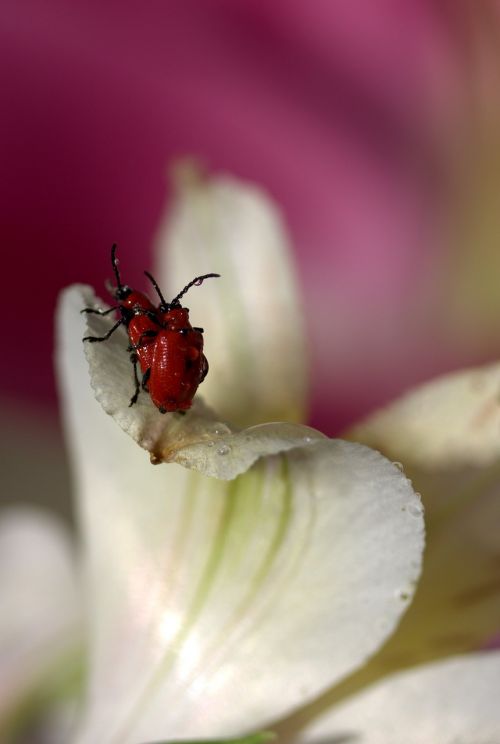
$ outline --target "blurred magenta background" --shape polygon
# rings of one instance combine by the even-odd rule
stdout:
[[[5,357],[0,393],[12,417],[38,417],[48,438],[57,406],[52,367],[54,302],[62,286],[81,281],[101,289],[109,271],[109,246],[117,240],[127,275],[141,277],[144,268],[150,268],[153,236],[168,197],[166,173],[171,160],[187,154],[198,156],[215,172],[224,170],[262,185],[281,204],[291,232],[304,293],[312,369],[311,423],[331,434],[416,383],[443,371],[497,357],[500,351],[500,214],[500,16],[496,2],[472,3],[459,0],[381,0],[376,3],[321,0],[184,0],[32,1],[4,0],[0,8],[1,182],[2,301]],[[3,439],[13,444],[11,424],[6,424]]]

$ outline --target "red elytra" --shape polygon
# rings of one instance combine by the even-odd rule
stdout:
[[[147,389],[154,404],[162,413],[186,410],[190,408],[194,396],[199,385],[204,379],[208,371],[208,362],[203,353],[203,330],[199,328],[194,329],[189,322],[188,309],[178,306],[160,313],[161,327],[152,329],[150,318],[142,318],[144,330],[135,340],[136,328],[129,336],[143,374],[141,386]]]
[[[203,351],[203,336],[201,332],[192,329],[181,335],[178,331],[168,330],[158,331],[152,351],[152,359],[149,378],[147,382],[149,393],[153,402],[161,412],[168,412],[189,409],[199,384],[203,381],[208,371],[208,363]]]
[[[109,290],[118,301],[118,305],[105,311],[87,308],[83,312],[105,315],[117,309],[122,317],[103,337],[85,337],[83,341],[98,342],[107,340],[121,324],[126,326],[130,344],[128,350],[134,371],[135,391],[130,401],[130,407],[136,402],[141,388],[149,393],[153,403],[162,413],[179,411],[183,412],[190,408],[199,384],[204,380],[208,371],[208,362],[203,353],[203,329],[191,326],[189,319],[189,310],[181,306],[180,299],[192,286],[199,285],[207,278],[221,276],[213,273],[195,277],[170,303],[166,302],[154,278],[146,272],[160,299],[159,307],[155,307],[147,296],[122,284],[116,257],[116,243],[111,252],[112,267],[117,281],[116,290]],[[137,362],[142,372],[142,381],[137,376]]]

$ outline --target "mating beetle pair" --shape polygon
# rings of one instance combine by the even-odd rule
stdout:
[[[156,308],[146,295],[122,284],[116,256],[116,244],[112,244],[111,259],[117,285],[111,293],[119,304],[107,310],[85,308],[82,312],[103,315],[118,311],[121,317],[103,337],[86,336],[83,340],[89,342],[104,342],[122,325],[126,327],[130,344],[128,348],[134,372],[135,391],[130,401],[130,407],[136,403],[141,389],[149,393],[153,403],[162,413],[179,411],[183,412],[190,408],[198,386],[205,378],[208,371],[208,362],[203,353],[203,328],[192,327],[189,321],[189,310],[181,305],[180,300],[193,285],[201,285],[205,279],[221,275],[212,273],[194,277],[171,302],[166,302],[158,285],[150,273],[145,272],[159,296],[160,303]],[[142,381],[138,378],[137,363],[142,370]]]

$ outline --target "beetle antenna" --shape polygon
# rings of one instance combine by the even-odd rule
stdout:
[[[119,271],[118,266],[118,258],[117,260],[116,255],[117,243],[113,243],[111,251],[111,260],[114,273],[116,278],[117,286],[117,292],[121,289],[123,285],[122,285]]]
[[[190,288],[195,285],[198,286],[202,284],[205,279],[214,277],[215,278],[220,277],[220,274],[214,273],[209,273],[204,275],[196,277],[183,288],[182,290],[170,303],[171,306],[180,304],[179,301]]]
[[[157,283],[151,274],[147,271],[143,272],[148,278],[151,282],[159,297],[161,302],[161,307],[165,309],[168,305]]]

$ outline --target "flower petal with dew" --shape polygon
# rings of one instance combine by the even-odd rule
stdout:
[[[422,496],[426,518],[426,547],[422,573],[415,596],[396,631],[365,666],[327,692],[286,724],[286,730],[295,730],[397,670],[477,649],[498,632],[500,612],[500,558],[497,527],[500,523],[500,407],[497,399],[500,386],[500,364],[450,374],[421,386],[368,418],[347,433],[348,438],[376,448],[402,468]]]
[[[421,492],[426,511],[427,546],[423,574],[414,602],[388,646],[384,664],[403,666],[475,649],[500,630],[500,547],[499,543],[500,501],[500,363],[444,376],[414,390],[383,410],[373,415],[349,432],[348,437],[375,447],[388,457],[401,462],[417,490]]]
[[[299,744],[318,744],[328,742],[339,744],[428,744],[496,744],[500,739],[500,707],[497,702],[500,688],[500,652],[488,652],[453,658],[443,662],[425,665],[393,675],[331,710],[304,729],[296,739]]]
[[[79,583],[69,536],[61,524],[38,509],[14,507],[3,510],[0,522],[0,738],[5,742],[21,727],[28,725],[48,701],[56,701],[56,710],[60,713],[68,713],[62,704],[65,695],[71,697],[80,670],[81,642]],[[65,722],[53,719],[52,725],[59,727]]]
[[[240,426],[270,421],[302,421],[306,418],[307,392],[307,353],[303,315],[288,236],[277,206],[257,187],[226,176],[207,178],[191,162],[178,166],[174,174],[178,194],[157,236],[157,247],[160,286],[167,287],[172,296],[194,276],[211,271],[220,272],[222,279],[204,285],[203,290],[190,293],[188,304],[196,323],[205,327],[207,355],[211,368],[203,387],[203,397],[222,417]]]
[[[187,447],[197,447],[197,455],[188,453],[199,473],[171,464],[152,467],[144,453],[102,409],[91,392],[82,341],[86,320],[79,312],[89,299],[78,287],[65,293],[60,308],[58,363],[62,378],[66,424],[74,462],[87,558],[88,589],[92,605],[88,701],[77,744],[127,744],[171,738],[230,736],[257,730],[304,703],[363,663],[393,630],[412,595],[419,572],[423,541],[422,508],[406,477],[380,454],[357,444],[328,440],[305,427],[276,426],[267,441],[259,426],[238,432],[226,426],[224,443],[234,436],[229,452],[220,455],[213,441],[215,416],[201,405],[183,417],[160,414],[145,395],[134,411],[126,411],[133,379],[127,354],[125,334],[87,351],[94,390],[103,408],[137,439],[153,430],[178,462]],[[205,472],[217,472],[232,481],[208,478]],[[231,462],[230,469],[210,463]],[[247,447],[253,454],[243,462]]]

